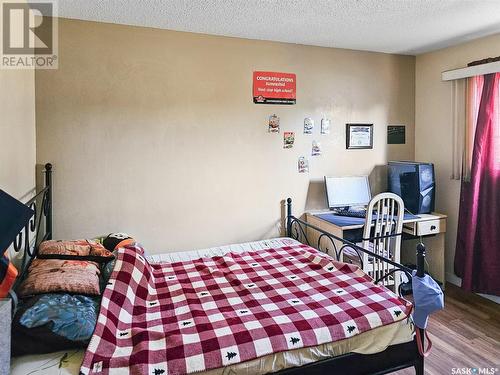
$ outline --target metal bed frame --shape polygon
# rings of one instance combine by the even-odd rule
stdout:
[[[22,282],[33,259],[37,256],[38,248],[41,242],[52,239],[52,164],[48,163],[44,167],[44,186],[41,190],[37,191],[33,197],[25,203],[29,207],[34,211],[33,215],[28,221],[18,234],[13,243],[13,249],[15,253],[20,254],[15,259],[21,262],[19,274],[13,286],[9,292],[9,295],[13,303],[12,311],[14,315],[18,302],[16,291],[20,284]]]
[[[419,352],[415,336],[412,342],[388,346],[383,352],[366,355],[367,354],[350,353],[323,360],[299,367],[291,368],[276,372],[280,375],[295,375],[306,374],[310,375],[339,374],[347,374],[351,375],[362,374],[384,374],[410,367],[414,367],[417,375],[424,375],[424,358]],[[328,248],[322,249],[322,238],[332,246],[332,257],[341,262],[342,251],[347,247],[354,249],[362,262],[361,253],[366,253],[380,260],[393,265],[395,269],[378,278],[375,284],[397,271],[403,272],[411,278],[412,270],[407,267],[361,247],[345,239],[338,237],[294,216],[292,212],[292,201],[290,197],[286,201],[286,235],[326,253],[331,253]],[[417,276],[424,277],[425,249],[424,244],[419,244],[416,249],[417,267]],[[307,233],[307,229],[320,232],[316,246],[310,243]],[[384,238],[388,236],[380,236],[372,239]],[[390,236],[397,236],[402,234],[391,234]],[[342,243],[339,249],[336,243]],[[420,336],[424,337],[423,332]]]
[[[416,338],[410,342],[390,346],[380,353],[366,355],[354,353],[350,353],[319,361],[299,367],[290,368],[277,372],[278,375],[300,375],[304,374],[317,375],[323,375],[327,373],[334,373],[354,375],[359,374],[384,374],[409,367],[414,367],[417,375],[424,375],[424,358],[419,353]],[[20,274],[9,294],[13,302],[13,313],[17,306],[18,299],[15,291],[24,278],[31,262],[37,255],[39,244],[43,241],[52,239],[52,164],[46,163],[44,170],[44,175],[45,186],[32,198],[25,204],[35,212],[17,236],[13,244],[15,253],[22,252]],[[350,247],[356,251],[360,257],[361,252],[367,253],[372,256],[393,265],[396,269],[379,278],[376,283],[398,270],[411,276],[412,270],[398,263],[394,262],[344,239],[338,237],[304,221],[292,215],[292,201],[290,197],[286,201],[286,235],[311,246],[306,233],[308,229],[320,232],[316,248],[329,253],[330,248],[321,249],[322,238],[326,238],[332,246],[332,255],[336,260],[341,260],[342,252],[346,247]],[[417,247],[417,276],[424,276],[425,247],[420,243]],[[342,243],[342,247],[338,248],[335,241]]]

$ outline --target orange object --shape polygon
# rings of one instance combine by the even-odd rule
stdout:
[[[8,294],[9,291],[12,287],[18,275],[18,271],[15,266],[11,263],[9,263],[4,279],[0,282],[0,298],[5,298]]]
[[[120,242],[115,246],[115,250],[121,247],[124,247],[128,245],[132,244],[136,242],[135,239],[131,238],[126,238],[128,239],[125,239]]]

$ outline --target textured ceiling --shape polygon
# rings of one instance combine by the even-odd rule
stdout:
[[[500,32],[500,0],[213,0],[59,0],[59,17],[151,27],[181,31],[321,46],[406,54],[417,54],[448,46],[479,37]]]

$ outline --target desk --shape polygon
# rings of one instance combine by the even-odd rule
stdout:
[[[416,245],[422,240],[426,247],[426,257],[429,273],[436,279],[441,282],[444,290],[445,272],[445,264],[444,260],[445,244],[446,222],[447,216],[439,213],[433,213],[429,214],[421,214],[417,216],[409,215],[405,215],[403,222],[403,240],[401,246],[401,264],[415,264],[416,260]],[[306,221],[311,224],[336,236],[345,239],[353,241],[362,237],[362,232],[365,219],[345,217],[335,215],[329,211],[318,211],[306,213]],[[307,228],[307,236],[310,244],[316,246],[318,242],[319,234],[315,229]],[[329,240],[322,237],[321,248],[327,248]],[[335,240],[337,248],[340,248],[341,242]]]

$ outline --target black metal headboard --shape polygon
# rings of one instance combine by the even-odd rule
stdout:
[[[31,262],[36,256],[40,243],[44,241],[52,238],[52,164],[48,163],[44,165],[44,187],[40,190],[28,201],[25,204],[32,209],[34,213],[17,236],[13,243],[13,251],[18,254],[15,260],[20,261],[19,270],[19,275],[12,289],[9,293],[15,304],[17,301],[15,291],[20,283],[23,279]]]

